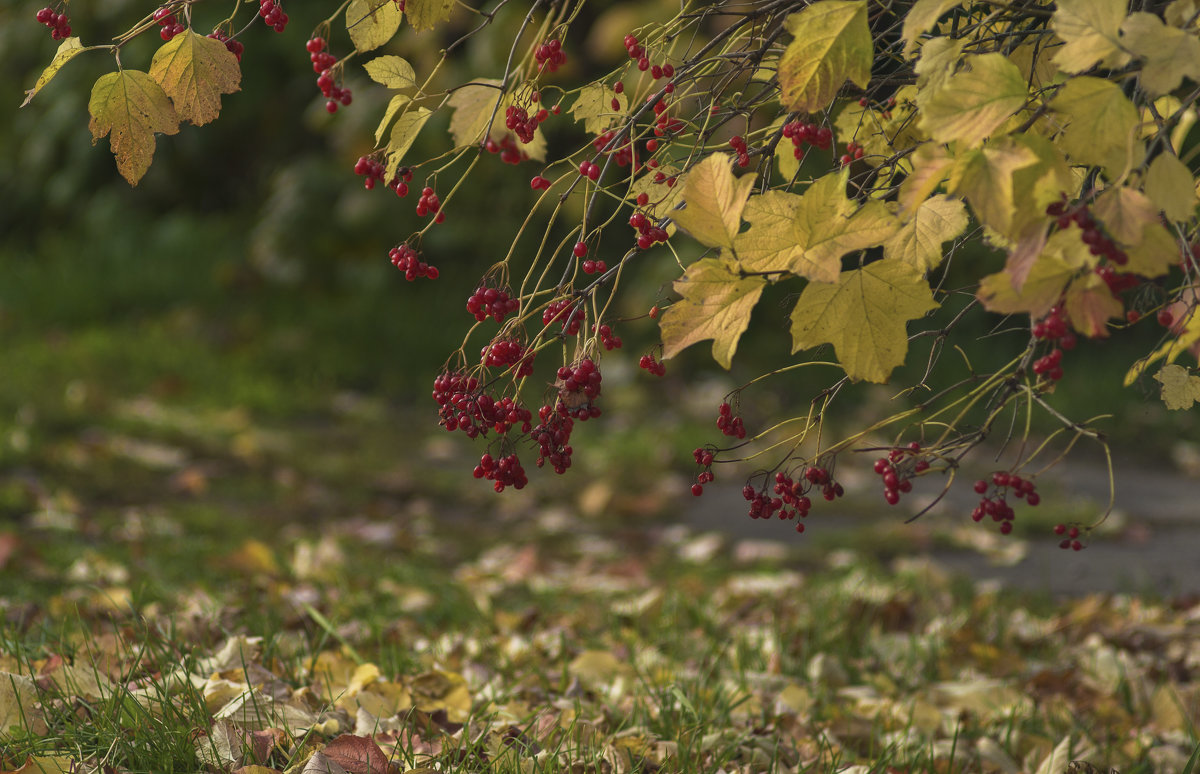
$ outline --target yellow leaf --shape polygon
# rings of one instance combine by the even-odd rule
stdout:
[[[712,154],[691,169],[683,188],[682,197],[686,207],[672,212],[673,221],[706,246],[731,248],[740,228],[742,212],[755,181],[755,175],[746,175],[735,179],[731,169],[731,159],[725,154]]]
[[[1038,767],[1034,774],[1057,774],[1066,771],[1071,759],[1070,753],[1071,745],[1070,736],[1067,736],[1051,751]]]
[[[914,99],[917,90],[910,84],[897,89],[893,96],[897,101],[894,107],[886,111],[878,110],[871,106],[863,107],[857,101],[850,103],[839,113],[835,123],[841,143],[857,142],[864,150],[864,162],[876,166],[900,152],[909,150],[927,138],[918,129],[912,118],[916,105]],[[891,161],[901,173],[907,175],[912,169],[911,162],[904,156],[897,161]]]
[[[378,83],[392,89],[406,89],[416,86],[414,69],[406,60],[401,57],[393,55],[385,55],[376,58],[365,64],[364,68],[370,77]]]
[[[179,121],[167,95],[155,80],[147,73],[131,69],[104,75],[95,82],[89,99],[90,127],[94,143],[109,134],[111,148],[116,158],[118,170],[131,185],[136,185],[150,166],[155,148],[155,133],[176,134],[179,128]]]
[[[778,75],[781,91],[781,102],[788,111],[814,112],[827,108],[847,79],[865,89],[870,79],[873,54],[865,0],[818,0],[799,12],[789,15],[784,25],[794,38],[781,57]]]
[[[415,31],[432,30],[438,23],[448,20],[454,7],[454,0],[408,0],[405,5],[406,12],[410,23]]]
[[[601,134],[608,129],[618,120],[627,114],[628,101],[625,93],[617,94],[610,86],[596,82],[584,86],[572,108],[571,112],[576,121],[582,121],[586,132],[593,135]],[[615,111],[612,106],[613,99],[617,99],[618,107]]]
[[[380,145],[384,136],[387,132],[396,116],[411,100],[407,95],[401,94],[397,94],[392,97],[378,126],[375,133],[375,138],[376,146]]]
[[[1046,253],[1038,258],[1020,289],[1015,288],[1012,274],[1006,270],[989,275],[981,279],[977,296],[988,311],[1006,314],[1028,312],[1035,318],[1043,317],[1059,299],[1064,289],[1076,272],[1064,259],[1051,253]]]
[[[938,142],[948,143],[958,141],[968,147],[975,147],[1000,127],[1025,104],[1028,95],[1025,81],[1016,65],[997,52],[967,57],[964,61],[964,69],[953,75],[925,101],[920,127]]]
[[[1144,227],[1158,221],[1158,209],[1148,197],[1140,191],[1126,186],[1116,186],[1107,189],[1098,196],[1091,209],[1092,214],[1103,224],[1107,232],[1123,245],[1133,245],[1141,242]]]
[[[1186,315],[1182,330],[1178,331],[1177,335],[1170,337],[1152,353],[1136,362],[1127,372],[1124,382],[1124,386],[1129,386],[1153,364],[1161,360],[1170,365],[1181,355],[1194,345],[1200,342],[1200,312],[1192,311]]]
[[[1200,401],[1200,376],[1191,375],[1187,369],[1177,364],[1170,364],[1163,366],[1154,377],[1162,385],[1161,398],[1169,410],[1186,410],[1191,408],[1193,404]],[[1160,701],[1156,692],[1154,704],[1156,715],[1177,715],[1179,711],[1176,697],[1169,703]],[[1160,724],[1165,728],[1184,727],[1185,723],[1171,724]],[[1159,710],[1160,704],[1164,709]]]
[[[899,222],[880,201],[871,201],[860,208],[845,196],[846,171],[829,174],[815,181],[802,196],[773,191],[750,198],[743,214],[750,224],[749,230],[738,235],[734,242],[735,254],[745,270],[758,272],[788,272],[820,282],[838,282],[842,256],[852,251],[882,245],[899,229]]]
[[[26,91],[26,96],[20,107],[26,106],[43,87],[56,76],[63,66],[78,54],[90,49],[93,47],[83,48],[80,37],[69,37],[61,42],[51,62],[42,72],[32,89]]]
[[[1146,194],[1158,209],[1162,210],[1169,220],[1178,221],[1189,221],[1194,214],[1196,201],[1195,196],[1196,182],[1186,165],[1173,154],[1165,152],[1159,154],[1151,163],[1146,175],[1144,187]]]
[[[1089,338],[1105,338],[1108,334],[1106,322],[1114,318],[1124,318],[1124,306],[1112,293],[1102,278],[1094,273],[1090,272],[1071,281],[1065,296],[1065,306],[1072,325],[1078,331]]]
[[[241,76],[237,58],[221,41],[198,34],[189,29],[163,44],[154,55],[149,73],[159,84],[170,99],[180,120],[202,125],[216,118],[221,110],[221,95],[238,91]]]
[[[588,650],[583,652],[571,661],[567,668],[568,673],[586,685],[593,688],[602,687],[609,685],[619,678],[631,676],[632,672],[630,665],[622,661],[609,651],[595,650]]]
[[[430,713],[445,709],[451,722],[463,722],[469,714],[471,703],[470,693],[465,678],[456,672],[439,670],[434,670],[414,677],[409,684],[415,706],[421,711]]]
[[[983,148],[958,155],[946,186],[950,193],[966,197],[976,217],[982,224],[1003,234],[1016,232],[1018,203],[1015,176],[1017,172],[1027,169],[1038,169],[1042,162],[1032,148],[1006,137],[1001,143],[990,143]]]
[[[671,358],[687,347],[702,340],[713,339],[712,356],[724,368],[729,369],[740,337],[749,324],[751,312],[767,282],[762,276],[740,276],[728,261],[708,257],[690,265],[681,279],[674,283],[674,288],[683,298],[669,307],[663,314],[661,324],[664,359]]]
[[[398,117],[392,127],[387,148],[387,162],[385,172],[385,179],[390,180],[395,177],[403,158],[415,140],[418,134],[432,113],[428,108],[420,107],[410,110]]]
[[[390,41],[399,28],[403,15],[394,0],[351,0],[345,12],[347,30],[357,52],[366,52],[378,48]],[[412,7],[405,5],[409,9],[410,21],[416,26]]]
[[[1110,178],[1118,177],[1135,158],[1130,159],[1136,145],[1141,145],[1135,137],[1139,119],[1137,110],[1116,83],[1100,78],[1084,76],[1072,79],[1065,84],[1051,103],[1051,108],[1068,122],[1060,140],[1061,147],[1075,164],[1104,167]]]
[[[900,262],[886,259],[869,264],[863,268],[842,272],[836,284],[809,283],[801,295],[791,315],[792,353],[826,343],[832,344],[838,359],[851,380],[885,383],[893,369],[904,362],[908,345],[906,323],[938,307],[928,284],[919,272]]]
[[[938,37],[928,40],[922,47],[920,57],[914,65],[914,70],[917,75],[916,87],[918,87],[917,102],[922,108],[930,96],[936,93],[955,72],[967,40],[944,37]]]
[[[1168,24],[1178,27],[1183,27],[1190,21],[1191,21],[1200,10],[1200,4],[1195,0],[1172,0],[1168,4],[1164,12],[1164,17]]]
[[[26,676],[0,671],[0,735],[7,737],[15,736],[17,731],[32,730],[41,720],[41,711],[36,687],[32,680]]]
[[[939,18],[952,8],[961,5],[964,0],[917,0],[905,14],[901,36],[901,40],[905,43],[904,54],[905,58],[911,58],[916,48],[917,38],[932,28]]]
[[[447,103],[453,111],[449,126],[449,130],[456,146],[459,147],[482,142],[494,115],[504,113],[498,106],[503,96],[499,81],[487,79],[476,79],[454,91]]]
[[[908,218],[946,179],[954,162],[943,146],[927,143],[918,147],[912,155],[912,171],[902,183],[898,197],[901,207],[899,213],[901,218]]]
[[[1054,30],[1066,43],[1053,58],[1055,62],[1064,72],[1075,73],[1087,70],[1099,63],[1107,67],[1121,67],[1130,59],[1120,45],[1119,36],[1121,26],[1126,16],[1127,0],[1059,0],[1051,23]]]
[[[943,195],[936,195],[919,206],[911,218],[900,227],[899,231],[884,244],[884,256],[906,263],[922,273],[934,268],[943,261],[942,244],[957,237],[967,228],[968,220],[963,202]]]
[[[1143,60],[1140,83],[1146,92],[1155,97],[1175,90],[1186,76],[1194,81],[1200,80],[1200,41],[1194,34],[1178,28],[1164,25],[1162,19],[1151,13],[1137,12],[1129,15],[1122,25],[1122,41],[1126,49]]]
[[[1129,260],[1123,270],[1148,278],[1158,277],[1168,272],[1172,266],[1176,265],[1181,259],[1180,247],[1174,236],[1161,224],[1156,220],[1145,225],[1140,241],[1125,248]]]

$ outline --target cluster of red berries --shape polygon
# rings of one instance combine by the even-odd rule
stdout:
[[[568,299],[562,299],[549,303],[543,311],[542,319],[543,325],[547,326],[556,321],[562,321],[563,333],[569,336],[577,335],[584,318],[584,309]]]
[[[605,324],[601,324],[598,329],[594,325],[592,326],[593,332],[597,332],[600,338],[601,344],[607,352],[622,347],[623,343],[620,337],[616,336],[609,325]]]
[[[329,69],[337,62],[337,58],[331,53],[325,50],[327,44],[323,37],[315,36],[306,42],[306,49],[310,54],[310,59],[312,63],[313,71],[319,74]]]
[[[795,159],[801,159],[805,153],[803,145],[808,144],[822,150],[830,149],[832,141],[832,131],[827,127],[819,127],[815,124],[793,121],[784,125],[782,131],[783,136],[791,140],[794,147],[794,155]]]
[[[494,482],[493,488],[497,492],[502,492],[508,485],[518,490],[527,485],[528,479],[516,453],[494,460],[491,454],[485,453],[472,473],[476,479],[486,479]]]
[[[730,145],[734,150],[737,155],[737,163],[739,167],[745,167],[749,166],[750,161],[748,153],[747,143],[741,135],[736,135],[730,139]]]
[[[579,175],[593,181],[597,181],[600,176],[601,170],[600,166],[589,160],[584,160],[579,167]]]
[[[342,87],[336,84],[330,70],[323,70],[318,77],[316,83],[323,96],[327,98],[326,111],[331,114],[336,113],[340,106],[349,106],[352,101],[352,90],[347,87]]]
[[[491,396],[479,393],[479,383],[477,379],[458,372],[443,372],[434,381],[433,399],[439,404],[439,421],[450,433],[460,429],[471,439],[492,430],[503,435],[519,423],[522,432],[529,433],[532,423],[532,414],[507,396],[495,401]]]
[[[1111,264],[1105,263],[1094,268],[1093,272],[1103,280],[1112,294],[1118,296],[1125,291],[1139,286],[1141,282],[1136,275],[1129,273],[1124,273],[1116,271]]]
[[[1081,203],[1073,207],[1069,205],[1064,194],[1062,199],[1047,205],[1046,214],[1056,218],[1056,224],[1060,230],[1065,230],[1075,223],[1081,230],[1081,240],[1088,245],[1090,254],[1098,257],[1102,256],[1118,266],[1125,265],[1128,261],[1128,256],[1103,231],[1092,216],[1086,204]]]
[[[389,250],[389,257],[393,265],[405,274],[405,278],[409,281],[413,281],[418,278],[425,277],[432,279],[438,279],[439,271],[437,267],[423,262],[416,251],[406,243]]]
[[[605,153],[611,156],[618,167],[624,167],[636,161],[633,146],[628,137],[624,137],[620,145],[612,148],[608,147],[616,135],[616,130],[607,130],[593,139],[592,143],[594,150],[598,153]]]
[[[643,212],[637,211],[630,216],[629,225],[638,232],[637,245],[642,250],[648,249],[658,242],[666,242],[669,236],[666,230],[650,221]]]
[[[443,223],[445,218],[444,212],[440,212],[440,200],[432,187],[427,186],[422,189],[421,196],[416,205],[416,214],[420,217],[424,217],[432,213],[435,214],[435,223]]]
[[[916,459],[910,471],[915,474],[921,473],[929,468],[929,463],[926,459],[918,457],[922,449],[919,442],[913,441],[905,447],[892,449],[887,457],[876,460],[873,469],[876,474],[880,476],[884,487],[884,499],[890,506],[899,503],[901,494],[911,492],[912,488],[911,478],[907,473],[906,466],[902,466],[906,457],[910,456]]]
[[[553,73],[568,61],[566,54],[562,49],[562,42],[557,39],[550,39],[536,48],[534,55],[539,71]]]
[[[354,167],[355,174],[364,177],[364,188],[370,190],[374,188],[377,181],[382,181],[386,171],[385,164],[378,160],[365,156],[358,158]]]
[[[1054,533],[1059,536],[1064,536],[1059,545],[1060,549],[1079,551],[1085,547],[1084,543],[1079,539],[1081,532],[1079,527],[1073,525],[1069,527],[1065,524],[1059,523],[1054,528]]]
[[[842,166],[848,165],[854,161],[862,158],[864,154],[864,150],[862,146],[857,143],[852,141],[845,146],[845,153],[840,157],[840,162]]]
[[[607,263],[603,260],[586,259],[582,261],[581,266],[583,273],[589,275],[598,274],[602,274],[607,271]],[[579,240],[573,247],[573,255],[577,258],[584,258],[587,253],[587,244]]]
[[[782,520],[804,519],[810,511],[812,502],[808,494],[819,486],[824,500],[831,501],[844,495],[844,487],[834,480],[828,469],[820,466],[807,466],[801,479],[795,479],[780,470],[774,477],[773,493],[778,496],[772,497],[748,484],[742,490],[743,496],[750,504],[748,515],[753,519],[766,519],[778,512],[778,518]],[[803,522],[797,522],[796,532],[804,532]]]
[[[485,147],[488,152],[494,154],[499,154],[502,162],[509,164],[516,165],[524,161],[529,159],[529,155],[519,148],[510,136],[506,135],[498,142],[489,137],[485,143]]]
[[[522,143],[527,144],[533,140],[534,135],[540,124],[548,119],[549,113],[545,108],[538,109],[531,117],[525,107],[513,105],[506,108],[505,121],[505,127],[515,133]]]
[[[59,40],[69,37],[71,33],[71,28],[69,23],[69,19],[66,13],[56,13],[51,7],[44,7],[37,12],[35,17],[37,21],[50,29],[52,39]]]
[[[502,323],[506,316],[510,313],[516,312],[520,307],[520,299],[510,297],[507,290],[499,288],[479,286],[467,300],[466,307],[467,311],[473,315],[477,321],[481,322],[490,316],[498,323]]]
[[[600,411],[595,402],[601,391],[602,374],[592,359],[585,357],[573,366],[566,365],[559,368],[557,374],[558,380],[556,384],[559,390],[560,398],[576,419],[585,420],[590,417],[594,418],[600,415]]]
[[[162,6],[153,13],[152,17],[160,27],[160,36],[163,41],[170,41],[177,35],[185,31],[186,27],[178,21],[173,9],[169,6]]]
[[[263,19],[264,23],[271,27],[278,33],[283,33],[288,22],[288,15],[284,13],[281,4],[276,0],[260,0],[260,5],[259,14]]]
[[[695,461],[697,465],[704,469],[697,475],[697,481],[692,485],[690,490],[693,496],[702,496],[704,485],[713,481],[715,477],[711,470],[711,467],[714,461],[714,451],[700,447],[694,450],[693,455]]]
[[[1016,474],[998,470],[992,474],[990,487],[987,480],[981,479],[974,482],[974,491],[981,496],[980,504],[972,511],[971,517],[974,521],[981,522],[985,516],[991,516],[992,520],[999,523],[999,531],[1004,535],[1012,532],[1015,515],[1014,509],[1008,503],[1006,497],[1009,493],[1031,506],[1039,505],[1040,500],[1035,483]]]
[[[639,367],[652,375],[661,377],[665,375],[665,364],[659,361],[651,354],[641,356],[639,363]]]
[[[506,367],[515,365],[514,372],[517,377],[524,377],[532,374],[535,353],[527,353],[522,344],[514,339],[501,339],[490,343],[481,349],[481,362],[485,365],[491,367]]]
[[[1061,362],[1063,350],[1070,350],[1076,346],[1077,338],[1069,328],[1069,319],[1065,310],[1061,304],[1056,304],[1043,319],[1033,325],[1031,331],[1034,338],[1054,342],[1058,345],[1046,355],[1038,359],[1033,366],[1034,373],[1053,381],[1059,381],[1063,376]]]
[[[640,44],[637,38],[632,34],[627,34],[624,38],[624,44],[630,58],[639,60],[645,57],[645,50]],[[646,69],[650,66],[647,59],[647,68],[641,68]]]
[[[532,190],[548,190],[551,186],[551,181],[543,176],[541,175],[535,175],[530,182],[530,186]]]
[[[226,32],[220,28],[210,33],[207,37],[223,42],[228,50],[235,55],[236,59],[240,62],[244,51],[244,45],[235,39],[230,38]]]
[[[536,461],[537,467],[542,467],[548,462],[553,470],[561,475],[570,467],[573,449],[570,445],[570,438],[574,423],[565,404],[560,399],[554,408],[544,404],[539,410],[540,424],[532,431],[531,436],[539,447],[539,455]]]
[[[744,439],[746,434],[741,416],[734,416],[731,405],[727,402],[722,402],[719,407],[719,413],[716,423],[717,427],[724,435],[740,439]]]

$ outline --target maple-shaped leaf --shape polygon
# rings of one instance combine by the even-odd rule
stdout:
[[[405,155],[412,145],[421,129],[433,113],[428,108],[416,107],[405,112],[396,119],[391,129],[387,150],[387,161],[385,171],[385,179],[390,180],[395,177]]]
[[[967,228],[968,220],[963,202],[943,195],[936,195],[923,202],[916,211],[883,246],[885,256],[908,264],[923,273],[936,267],[943,259],[942,244],[959,236]]]
[[[1143,60],[1140,81],[1142,88],[1152,96],[1167,94],[1177,88],[1185,77],[1200,82],[1200,41],[1193,32],[1165,25],[1160,17],[1150,13],[1137,12],[1129,15],[1122,25],[1122,41],[1126,49]]]
[[[345,12],[347,30],[356,50],[361,53],[376,49],[384,45],[394,37],[401,23],[403,14],[394,0],[350,0]],[[412,12],[410,8],[410,21],[412,21]]]
[[[1017,66],[998,52],[967,57],[963,62],[963,69],[953,75],[924,100],[920,128],[938,142],[948,143],[957,141],[968,147],[975,147],[999,128],[1026,103],[1028,95],[1026,83]]]
[[[1072,325],[1077,331],[1090,338],[1102,338],[1108,336],[1107,323],[1109,319],[1124,317],[1124,304],[1113,295],[1106,282],[1097,274],[1090,272],[1071,281],[1065,295],[1065,306]]]
[[[926,200],[936,191],[947,178],[955,161],[943,146],[930,143],[926,143],[917,147],[911,157],[912,170],[901,184],[898,196],[900,207],[899,214],[901,218],[907,218]]]
[[[1103,191],[1096,199],[1091,208],[1092,215],[1099,220],[1110,235],[1123,245],[1133,245],[1141,242],[1144,226],[1158,222],[1158,209],[1146,194],[1128,186],[1113,186]]]
[[[131,185],[136,185],[151,164],[156,144],[155,133],[174,134],[179,130],[179,121],[171,102],[161,87],[148,73],[132,70],[124,70],[102,76],[94,84],[89,102],[90,128],[94,143],[105,136],[110,136],[110,145],[116,158],[118,170]]]
[[[61,42],[51,62],[41,73],[32,89],[26,91],[26,96],[20,107],[27,106],[40,90],[50,82],[67,63],[77,55],[94,47],[83,48],[80,37],[68,37]]]
[[[866,0],[817,0],[803,10],[789,16],[784,24],[794,38],[780,58],[778,75],[781,91],[780,103],[789,111],[814,112],[827,108],[847,79],[864,89],[870,80],[873,55],[872,40],[868,24],[868,10]]]
[[[967,40],[947,37],[937,37],[929,40],[923,45],[920,58],[914,63],[914,71],[917,76],[916,85],[918,90],[916,99],[919,106],[923,107],[928,98],[937,92],[956,71]]]
[[[237,58],[221,41],[198,34],[188,29],[163,44],[154,55],[149,72],[173,103],[176,114],[180,120],[202,125],[216,118],[221,109],[221,95],[236,92],[239,88],[241,74]]]
[[[1122,268],[1127,272],[1149,278],[1154,278],[1165,274],[1181,260],[1180,245],[1174,236],[1157,220],[1145,225],[1139,241],[1125,248],[1129,262]]]
[[[1170,364],[1161,368],[1153,378],[1161,383],[1161,398],[1169,410],[1186,410],[1191,408],[1195,403],[1200,402],[1200,376],[1190,374],[1188,369],[1176,364]]]
[[[751,227],[734,239],[735,253],[743,268],[755,272],[788,272],[820,282],[838,282],[842,256],[852,251],[882,245],[899,229],[899,222],[880,201],[870,201],[861,207],[845,195],[847,172],[843,170],[825,176],[812,183],[802,196],[775,191],[752,197],[747,203],[743,215]]]
[[[904,363],[908,346],[906,327],[908,321],[919,318],[937,307],[930,288],[920,272],[899,261],[884,259],[858,269],[842,272],[835,284],[809,283],[801,295],[791,315],[792,353],[827,343],[833,346],[838,360],[851,380],[885,383],[893,369]]]
[[[500,144],[506,138],[533,160],[545,160],[546,141],[541,129],[536,130],[530,143],[522,143],[516,134],[505,127],[505,110],[513,101],[500,90],[500,81],[489,79],[476,79],[455,90],[446,103],[453,111],[450,122],[449,130],[457,147],[482,143],[486,137]]]
[[[571,110],[572,115],[577,122],[583,121],[586,133],[597,135],[603,133],[617,121],[627,114],[628,103],[627,94],[617,94],[614,89],[602,83],[594,82],[583,87]],[[615,110],[611,104],[616,98],[618,106]]]
[[[905,58],[911,58],[916,48],[917,38],[933,27],[939,18],[951,9],[961,5],[964,0],[918,0],[907,11],[904,15],[904,21],[901,34],[901,40],[905,43],[904,54]]]
[[[364,64],[364,68],[373,81],[392,89],[405,89],[416,86],[415,72],[411,64],[401,57],[393,55],[386,55],[378,57]]]
[[[1187,166],[1175,155],[1168,152],[1159,154],[1151,163],[1146,174],[1144,188],[1146,194],[1158,209],[1162,211],[1168,219],[1176,221],[1189,221],[1195,212],[1196,202],[1196,182]]]
[[[691,169],[683,188],[682,197],[687,207],[672,212],[673,221],[706,246],[731,248],[740,228],[742,212],[755,182],[755,175],[745,175],[740,178],[734,177],[731,168],[732,160],[728,155],[716,153],[710,155]]]
[[[1053,254],[1043,254],[1034,263],[1025,281],[1019,289],[1015,287],[1012,274],[1006,270],[985,276],[980,282],[977,296],[987,310],[1005,314],[1028,312],[1036,319],[1043,316],[1057,303],[1065,288],[1078,271],[1061,257]]]
[[[1117,84],[1102,78],[1084,76],[1070,79],[1061,89],[1051,103],[1051,108],[1068,123],[1060,138],[1061,147],[1076,164],[1103,166],[1111,178],[1115,178],[1131,163],[1142,158],[1136,148],[1141,145],[1136,136],[1139,118],[1137,109]]]
[[[692,344],[709,339],[713,339],[712,352],[714,359],[724,368],[729,369],[741,335],[748,326],[752,310],[767,283],[762,276],[742,276],[733,262],[719,258],[704,258],[690,265],[681,279],[674,283],[674,288],[683,298],[664,311],[660,325],[664,359],[671,358]]]
[[[1054,57],[1054,62],[1065,72],[1076,73],[1085,71],[1099,63],[1107,67],[1121,67],[1130,60],[1120,41],[1120,29],[1126,17],[1127,0],[1058,0],[1052,20],[1052,28],[1065,43]]]
[[[388,757],[371,737],[348,734],[340,734],[321,750],[327,758],[343,768],[349,774],[387,774],[391,769]]]
[[[409,0],[405,5],[405,12],[414,30],[420,31],[433,29],[437,24],[449,19],[454,6],[454,0]]]

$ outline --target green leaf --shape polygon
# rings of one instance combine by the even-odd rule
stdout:
[[[735,265],[726,260],[705,258],[690,265],[682,278],[674,283],[674,288],[683,298],[663,312],[661,327],[664,359],[671,358],[690,345],[703,340],[713,339],[712,352],[715,361],[728,370],[740,337],[748,326],[752,310],[767,283],[763,277],[755,276],[744,277],[735,272]]]
[[[364,68],[370,77],[378,83],[392,89],[406,89],[416,86],[415,72],[411,64],[401,57],[393,55],[385,55],[376,58],[365,64]]]
[[[1165,152],[1158,155],[1151,164],[1146,174],[1144,188],[1146,194],[1158,209],[1162,210],[1168,219],[1175,221],[1188,221],[1194,216],[1196,201],[1196,183],[1188,167],[1173,154]]]
[[[1191,408],[1194,403],[1200,402],[1200,376],[1191,375],[1187,369],[1177,364],[1172,364],[1163,366],[1153,378],[1162,385],[1161,392],[1161,398],[1169,410],[1186,410]]]
[[[422,107],[416,107],[404,113],[397,119],[392,127],[387,148],[387,161],[385,173],[385,180],[390,180],[395,176],[404,156],[410,148],[422,128],[432,113],[429,109]]]
[[[1121,67],[1130,60],[1120,44],[1119,33],[1127,12],[1127,0],[1058,0],[1052,23],[1053,29],[1066,44],[1059,50],[1053,59],[1059,68],[1068,73],[1078,73],[1088,70],[1098,63],[1111,68]]]
[[[942,195],[936,195],[923,202],[916,211],[884,245],[884,256],[907,264],[922,273],[934,268],[943,261],[942,244],[961,235],[968,225],[968,219],[963,201]]]
[[[905,14],[901,36],[901,40],[905,43],[904,54],[905,58],[911,58],[916,49],[917,38],[933,27],[939,18],[950,10],[962,4],[964,0],[917,0]]]
[[[1185,77],[1200,82],[1200,41],[1195,34],[1175,27],[1165,26],[1159,17],[1151,13],[1137,12],[1130,15],[1122,25],[1122,40],[1126,49],[1143,60],[1140,82],[1143,89],[1152,96],[1167,94],[1177,88]]]
[[[345,12],[347,30],[357,52],[367,52],[381,47],[393,38],[400,26],[403,16],[394,0],[351,0]],[[411,5],[406,5],[410,10],[410,21],[412,20]]]
[[[38,78],[33,88],[26,91],[26,96],[20,107],[28,105],[37,93],[55,77],[61,69],[65,65],[78,54],[91,49],[82,47],[80,37],[68,37],[61,42],[50,64],[46,67]]]
[[[975,147],[1000,127],[1025,104],[1028,95],[1025,81],[1016,65],[999,53],[991,53],[967,57],[964,61],[964,69],[953,75],[924,101],[920,127],[938,142],[948,143],[957,141],[968,147]]]
[[[781,90],[781,102],[787,111],[814,112],[827,108],[847,79],[864,89],[870,80],[873,55],[872,41],[867,19],[867,3],[863,0],[817,0],[800,12],[789,15],[784,24],[794,38],[781,57],[778,74]]]
[[[448,20],[454,7],[454,0],[408,0],[405,5],[406,12],[410,23],[415,31],[432,30],[438,23]]]
[[[882,202],[870,201],[860,208],[845,196],[847,171],[827,175],[814,182],[802,196],[775,191],[752,197],[746,204],[744,215],[751,227],[734,239],[735,254],[745,270],[759,272],[789,272],[819,282],[838,282],[842,256],[852,251],[882,245],[899,229],[899,223]]]
[[[94,143],[105,136],[110,136],[110,145],[116,158],[118,170],[131,185],[136,185],[150,166],[155,148],[155,133],[174,134],[179,130],[179,120],[166,93],[148,73],[132,70],[124,70],[102,76],[94,84],[89,102],[90,128]]]
[[[572,115],[577,122],[582,121],[586,132],[595,135],[603,133],[627,113],[628,104],[627,95],[617,93],[609,86],[596,82],[583,87],[571,110]],[[613,99],[617,100],[618,108],[614,110],[612,104]]]
[[[791,315],[793,353],[825,343],[832,344],[838,359],[851,380],[885,383],[893,369],[904,363],[908,345],[906,323],[938,307],[929,286],[920,273],[904,263],[885,259],[840,274],[836,284],[810,283],[802,293]]]
[[[180,120],[202,125],[216,118],[221,109],[221,95],[236,92],[239,88],[241,74],[237,58],[221,41],[198,34],[189,29],[175,36],[160,47],[153,57],[149,73],[172,101],[176,113]]]
[[[1116,83],[1100,78],[1083,76],[1072,79],[1065,84],[1051,103],[1051,108],[1068,122],[1060,138],[1061,147],[1074,163],[1089,166],[1102,166],[1111,178],[1116,178],[1133,162],[1141,158],[1134,151],[1140,144],[1136,136],[1139,119],[1137,110]]]
[[[673,211],[671,216],[675,223],[687,231],[705,246],[731,248],[740,228],[742,212],[755,182],[755,176],[750,174],[736,179],[731,172],[732,161],[727,154],[712,154],[691,169],[683,188],[682,197],[686,205],[684,209]]]

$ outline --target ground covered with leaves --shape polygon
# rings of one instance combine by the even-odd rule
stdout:
[[[1063,600],[1027,596],[952,576],[918,556],[884,559],[870,550],[807,552],[779,543],[699,531],[676,521],[673,501],[653,494],[563,505],[460,491],[438,478],[440,441],[421,446],[422,460],[372,465],[374,409],[343,398],[337,417],[271,432],[236,412],[186,412],[149,399],[111,405],[102,425],[28,423],[26,464],[5,469],[0,484],[7,524],[0,533],[3,629],[0,651],[0,771],[429,772],[987,772],[1051,774],[1068,771],[1175,772],[1195,770],[1200,699],[1200,597],[1093,596]]]

